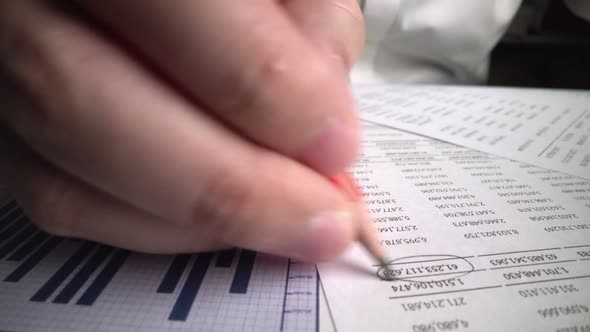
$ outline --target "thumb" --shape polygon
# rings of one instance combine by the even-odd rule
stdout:
[[[324,52],[331,58],[342,63],[347,71],[353,66],[363,49],[365,38],[365,26],[364,19],[357,0],[333,0],[327,1],[305,0],[287,0],[283,2],[285,9],[305,35]]]

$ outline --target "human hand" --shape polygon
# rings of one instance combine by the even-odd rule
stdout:
[[[312,261],[329,259],[340,253],[356,237],[357,218],[354,206],[324,177],[341,172],[357,155],[359,131],[353,99],[347,87],[346,74],[362,48],[365,30],[356,0],[210,1],[78,1],[84,12],[38,0],[8,0],[0,3],[0,110],[1,126],[0,148],[6,153],[0,170],[0,180],[8,186],[34,222],[47,231],[64,236],[79,237],[139,251],[161,253],[192,252],[236,246]]]

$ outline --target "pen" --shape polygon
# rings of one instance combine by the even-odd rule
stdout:
[[[353,176],[346,172],[340,174],[329,178],[330,181],[350,199],[350,201],[356,204],[362,218],[358,232],[358,240],[373,257],[378,262],[381,267],[388,269],[388,264],[383,249],[380,244],[375,230],[367,210],[362,199],[363,195],[361,190]]]

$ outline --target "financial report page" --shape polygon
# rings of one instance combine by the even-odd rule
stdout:
[[[419,331],[586,331],[590,325],[590,181],[574,176],[385,127],[366,125],[363,145],[363,154],[351,170],[359,183],[389,259],[387,268],[377,265],[361,247],[354,247],[338,261],[319,265],[319,271],[336,327],[340,331],[374,330]]]

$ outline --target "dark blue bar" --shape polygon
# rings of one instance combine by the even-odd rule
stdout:
[[[30,254],[34,249],[51,236],[43,231],[38,231],[33,237],[26,242],[26,243],[10,256],[8,257],[8,261],[19,261]]]
[[[69,302],[85,283],[112,251],[112,247],[100,246],[90,259],[88,260],[56,297],[52,302],[64,304]]]
[[[92,251],[96,246],[96,244],[92,242],[87,242],[79,248],[53,275],[31,298],[30,301],[39,302],[43,302],[47,300],[64,281],[81,263]]]
[[[181,255],[176,255],[168,270],[161,283],[156,293],[173,293],[181,277],[185,270],[191,256],[187,254],[179,254]]]
[[[204,253],[198,255],[179,295],[168,318],[169,320],[178,321],[185,321],[191,309],[193,303],[196,298],[200,287],[203,281],[209,265],[212,259],[213,255],[212,253]]]
[[[255,260],[256,252],[248,250],[242,250],[238,264],[232,282],[230,289],[230,293],[245,294],[247,291],[253,268]]]
[[[4,258],[7,254],[11,252],[21,244],[27,239],[35,232],[37,228],[34,225],[30,224],[25,227],[25,229],[8,241],[4,246],[0,247],[0,259]]]
[[[224,250],[220,252],[219,253],[216,262],[215,266],[218,267],[231,267],[236,251],[235,247],[232,249]]]
[[[26,217],[22,216],[17,220],[17,221],[13,223],[3,231],[0,234],[0,244],[15,234],[23,228],[27,222],[25,221],[27,221]]]
[[[21,220],[26,219],[22,213],[23,212],[19,209],[15,209],[17,210],[14,210],[10,213],[3,219],[7,222],[3,222],[2,226],[1,224],[0,226],[0,230],[2,230],[2,233],[0,233],[0,236],[8,232],[10,232],[11,227],[15,227],[15,224],[23,224]],[[13,222],[16,218],[18,220],[17,221],[13,223]]]
[[[130,251],[119,249],[92,283],[79,299],[77,303],[79,305],[85,305],[89,306],[93,304],[113,278],[130,254]]]
[[[19,216],[23,215],[23,211],[19,208],[13,210],[9,213],[2,217],[2,224],[7,224],[9,223],[18,217],[21,217]]]
[[[15,202],[14,200],[6,204],[0,208],[0,217],[1,217],[5,214],[12,209],[17,206],[16,200]],[[0,223],[2,222],[1,220]]]
[[[62,238],[53,237],[46,242],[19,266],[10,274],[3,280],[6,282],[17,282],[23,277],[31,270],[44,258],[62,241]]]

